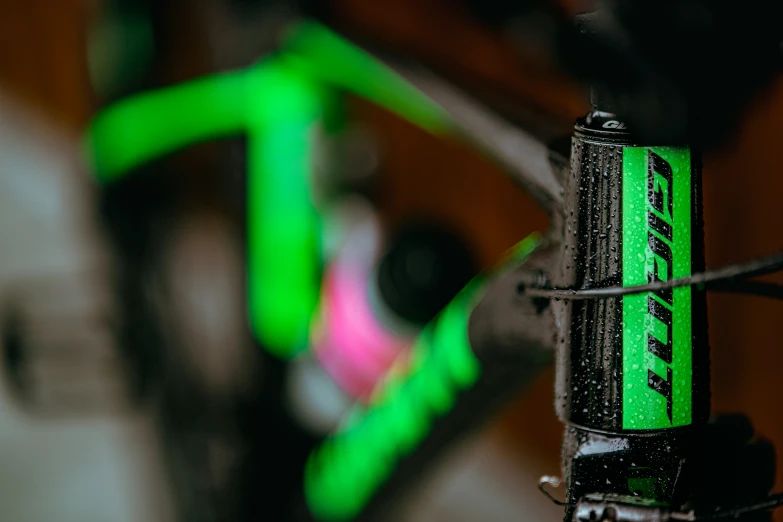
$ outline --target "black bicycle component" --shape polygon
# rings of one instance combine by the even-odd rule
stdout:
[[[770,82],[782,69],[780,44],[783,39],[783,3],[753,0],[740,4],[730,0],[605,0],[600,3],[600,10],[578,20],[579,35],[566,43],[564,56],[570,69],[592,83],[604,86],[607,97],[612,99],[615,109],[632,128],[637,137],[647,143],[714,145],[724,139],[735,127],[750,98]]]
[[[586,495],[574,507],[574,521],[611,520],[617,521],[704,520],[718,520],[741,517],[743,522],[770,522],[771,510],[783,504],[783,494],[769,495],[775,480],[775,456],[773,447],[769,441],[756,435],[748,418],[742,415],[730,414],[713,417],[705,430],[703,459],[693,496],[682,509],[676,510],[662,502],[639,496],[597,493]],[[541,477],[538,488],[557,505],[569,504],[556,498],[544,486],[559,487],[561,480],[555,477]]]
[[[713,513],[692,516],[694,517],[686,520],[694,520],[698,522],[705,521],[736,519],[749,515],[758,514],[762,512],[771,510],[783,506],[783,493],[779,493],[765,498],[756,502],[734,508],[719,510]]]
[[[749,419],[740,414],[722,414],[712,418],[706,429],[703,445],[703,455],[704,461],[699,474],[698,485],[684,510],[695,512],[699,519],[722,516],[729,512],[735,512],[765,503],[771,500],[768,496],[774,485],[775,479],[775,452],[771,442],[757,435]],[[770,522],[771,514],[759,507],[759,512],[743,511],[742,522]]]
[[[569,17],[552,1],[463,0],[476,17],[509,37],[513,44],[545,50],[557,57],[569,72],[591,84],[604,86],[605,101],[611,100],[612,110],[628,123],[641,142],[650,143],[717,145],[733,131],[751,98],[774,80],[783,68],[783,3],[764,0],[751,0],[741,3],[730,0],[602,0],[586,3],[600,6],[599,10],[588,15],[580,15],[575,29]]]
[[[627,496],[609,495],[588,495],[579,502],[575,509],[573,522],[669,522],[677,521],[700,522],[737,519],[745,516],[757,514],[774,509],[783,505],[783,494],[776,494],[754,503],[734,508],[721,510],[704,514],[697,514],[692,511],[674,511],[659,502],[646,499]]]
[[[566,182],[566,208],[570,209],[565,219],[565,241],[561,264],[564,278],[578,287],[620,281],[622,276],[622,147],[630,144],[628,133],[604,130],[604,125],[616,119],[595,113],[578,124],[572,147],[571,175]],[[622,382],[618,374],[622,368],[622,308],[620,300],[608,300],[603,302],[574,303],[567,305],[564,338],[560,341],[572,351],[567,357],[571,362],[569,374],[564,374],[557,402],[561,417],[577,425],[616,432],[621,428]]]
[[[254,15],[264,11],[272,12],[272,16],[279,13],[284,10],[292,11],[296,10],[308,16],[317,18],[324,19],[332,15],[333,6],[329,0],[230,0],[229,4],[241,15],[247,16],[249,14]]]
[[[441,226],[424,222],[415,222],[403,227],[392,240],[393,247],[383,255],[377,267],[377,288],[378,292],[377,307],[388,309],[397,317],[410,325],[423,326],[435,317],[470,280],[477,272],[472,254],[460,238]]]
[[[555,338],[553,312],[547,302],[519,296],[515,288],[521,284],[540,284],[543,272],[551,265],[558,246],[541,246],[520,266],[507,268],[485,286],[472,283],[423,331],[412,356],[418,363],[386,388],[394,391],[395,404],[380,396],[373,408],[354,411],[351,424],[328,439],[311,457],[307,470],[307,501],[313,515],[325,520],[375,520],[416,483],[428,465],[450,448],[452,443],[480,425],[528,384],[552,360]],[[351,498],[350,509],[338,511],[330,509],[336,497]],[[378,433],[376,437],[355,454],[356,441],[370,433]],[[459,360],[467,349],[471,362],[469,368]],[[372,462],[380,462],[383,468],[374,471]],[[320,503],[322,498],[329,504],[326,508]]]
[[[573,522],[665,522],[677,520],[694,520],[688,516],[677,512],[673,513],[664,505],[659,502],[652,500],[627,496],[611,495],[588,495],[579,502],[575,509]]]
[[[547,486],[558,487],[562,486],[562,481],[559,477],[547,476],[542,476],[539,480],[538,487],[540,491],[552,501],[555,505],[562,506],[566,506],[568,503],[555,497],[551,491],[549,490]]]
[[[507,170],[512,177],[527,194],[534,198],[541,208],[549,213],[562,210],[562,175],[567,169],[567,158],[543,143],[533,134],[508,122],[462,91],[425,69],[383,57],[385,63],[441,106],[448,114],[460,136],[477,149],[485,152],[496,162]]]
[[[568,507],[565,520],[571,520],[576,503],[586,495],[596,493],[636,496],[675,507],[685,502],[692,491],[693,466],[699,460],[696,448],[709,414],[709,360],[706,335],[706,299],[703,291],[691,290],[675,294],[669,290],[648,293],[641,302],[622,299],[554,301],[561,323],[559,343],[556,410],[566,426],[563,453]],[[635,147],[625,125],[615,115],[596,108],[577,124],[572,149],[570,177],[566,180],[565,199],[564,247],[558,284],[572,288],[610,287],[626,285],[635,272],[646,281],[672,280],[679,269],[689,273],[703,269],[700,169],[698,155],[685,149]],[[685,324],[690,334],[676,335]]]
[[[468,331],[471,347],[481,366],[481,375],[473,386],[458,395],[454,406],[442,417],[436,420],[431,432],[423,443],[399,463],[395,471],[362,513],[361,520],[370,520],[387,509],[390,501],[397,498],[404,491],[410,491],[410,484],[421,476],[426,466],[444,454],[455,442],[480,425],[501,407],[518,394],[552,359],[554,343],[551,308],[541,310],[528,298],[519,298],[513,288],[521,282],[535,282],[551,259],[552,250],[543,250],[533,254],[524,266],[501,275],[486,290],[484,296],[471,313]]]

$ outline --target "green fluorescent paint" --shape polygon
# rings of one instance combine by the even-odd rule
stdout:
[[[289,357],[306,346],[311,319],[316,308],[320,288],[319,223],[310,188],[314,133],[321,117],[320,89],[288,69],[271,64],[255,69],[248,79],[248,90],[254,94],[247,99],[248,143],[248,291],[250,322],[257,339],[269,350],[281,357]]]
[[[370,406],[355,408],[338,430],[310,455],[305,470],[305,493],[308,506],[318,519],[333,521],[350,520],[359,514],[375,492],[391,474],[399,460],[412,452],[427,436],[435,419],[446,414],[453,406],[458,392],[470,388],[480,376],[481,367],[470,346],[468,338],[468,319],[484,288],[483,277],[477,277],[425,328],[414,347],[411,362],[406,371],[393,371],[375,396]],[[507,262],[522,263],[540,243],[540,236],[534,234],[522,241],[507,258]]]
[[[449,116],[439,105],[385,65],[320,24],[309,20],[296,25],[285,40],[286,59],[294,66],[313,79],[326,85],[344,90],[367,99],[393,112],[433,134],[446,134],[451,128]]]
[[[87,154],[94,174],[100,182],[109,182],[126,174],[135,167],[178,149],[201,141],[242,132],[245,126],[246,72],[238,71],[205,77],[182,84],[137,95],[118,102],[103,110],[91,123],[87,137]]]
[[[670,306],[665,295],[649,293],[623,297],[623,428],[630,430],[656,430],[691,424],[692,341],[691,336],[691,290],[688,286],[672,290]],[[661,252],[669,253],[672,260],[671,274],[675,278],[691,275],[691,170],[690,151],[686,148],[658,147],[654,148],[628,147],[623,149],[622,209],[623,243],[623,286],[630,286],[648,283],[653,277],[668,280],[668,264]],[[648,188],[650,163],[656,154],[671,167],[672,187],[665,178],[665,168],[654,168],[654,184],[651,188],[660,195],[662,214],[654,208]],[[666,350],[653,353],[671,340],[671,363],[659,355]],[[671,393],[666,392],[665,388],[653,389],[650,379],[671,384]],[[657,313],[671,316],[671,326],[654,315],[652,308],[662,311]],[[667,393],[671,400],[671,421],[667,409]],[[668,207],[669,195],[671,193],[671,215]],[[657,244],[658,253],[653,251],[652,244]]]

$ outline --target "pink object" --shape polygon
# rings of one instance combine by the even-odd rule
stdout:
[[[399,357],[407,355],[411,339],[400,337],[391,332],[374,316],[367,293],[367,284],[370,272],[357,264],[337,262],[329,269],[325,277],[319,330],[314,340],[315,353],[324,368],[347,393],[359,400],[368,400],[375,386],[386,374]]]

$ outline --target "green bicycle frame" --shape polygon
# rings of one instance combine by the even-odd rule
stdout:
[[[329,91],[342,90],[367,98],[430,132],[441,134],[449,130],[448,116],[439,106],[385,66],[325,28],[313,22],[302,22],[293,28],[283,42],[281,51],[246,69],[212,75],[181,84],[133,96],[105,108],[90,125],[86,141],[86,153],[96,180],[106,184],[127,175],[135,168],[154,159],[199,142],[244,133],[248,135],[248,291],[249,321],[257,341],[279,357],[290,357],[306,346],[311,319],[318,302],[320,282],[320,224],[310,182],[315,132],[329,111],[340,111]]]

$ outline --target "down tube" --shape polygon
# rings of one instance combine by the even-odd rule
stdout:
[[[411,364],[406,372],[391,376],[370,407],[357,407],[338,430],[311,454],[305,469],[305,496],[310,511],[317,519],[326,521],[369,520],[388,507],[387,503],[418,478],[420,467],[438,455],[452,442],[496,410],[500,402],[507,400],[551,360],[552,346],[547,343],[531,343],[495,329],[496,303],[489,307],[485,306],[499,290],[508,295],[508,303],[520,303],[516,293],[517,269],[497,275],[489,285],[481,278],[474,279],[423,332],[415,346]],[[534,261],[543,249],[533,252],[541,240],[532,236],[518,246],[511,269],[525,260]],[[482,332],[477,342],[474,332],[476,313],[491,318],[479,327]],[[523,335],[547,330],[516,324]],[[512,305],[505,308],[513,315],[526,312]],[[538,320],[535,310],[531,305],[531,316]],[[502,343],[513,338],[512,347]],[[506,319],[502,325],[514,324]]]

